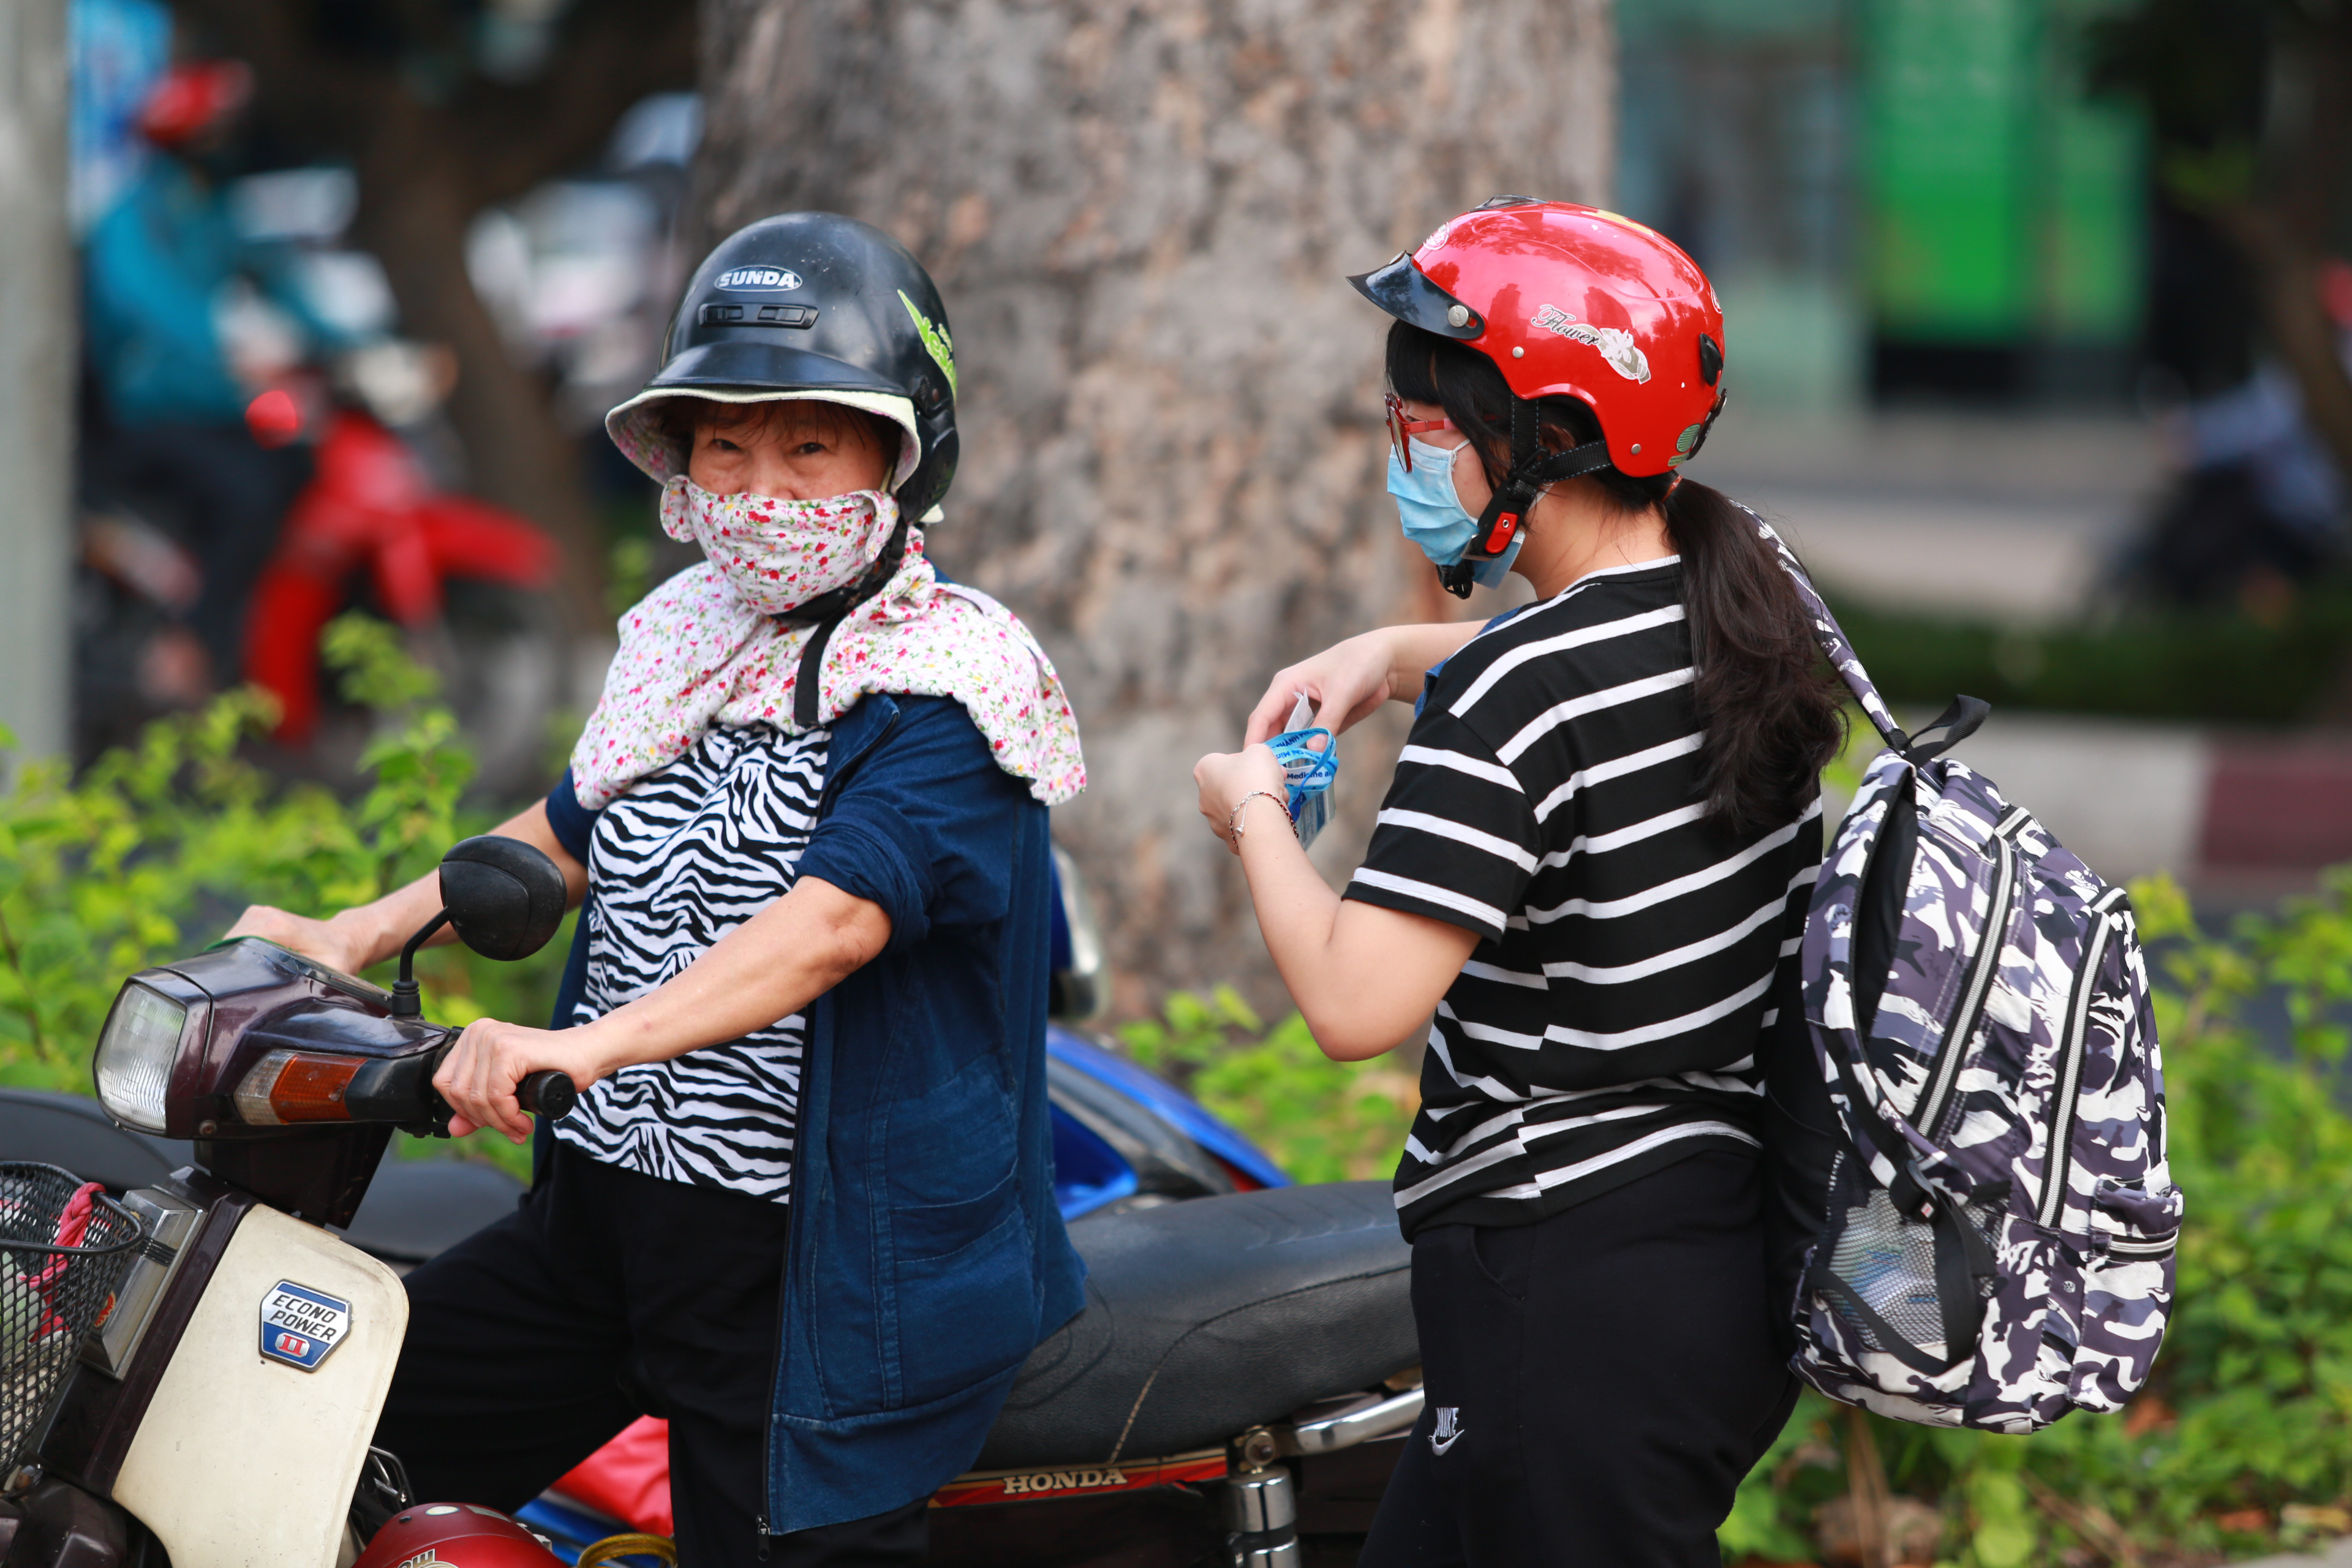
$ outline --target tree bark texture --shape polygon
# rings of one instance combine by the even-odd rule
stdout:
[[[1598,202],[1612,162],[1612,46],[1604,0],[702,0],[706,130],[693,201],[704,244],[772,211],[827,208],[873,222],[909,246],[939,279],[955,331],[963,461],[931,546],[946,569],[1000,595],[1033,625],[1068,682],[1084,730],[1091,787],[1055,815],[1055,836],[1080,858],[1108,932],[1120,1014],[1142,1011],[1168,988],[1231,980],[1261,1004],[1280,1000],[1234,862],[1199,818],[1190,766],[1201,752],[1236,747],[1244,718],[1276,668],[1373,624],[1455,613],[1400,532],[1384,485],[1381,353],[1387,321],[1343,281],[1417,243],[1442,219],[1502,191]],[[1343,877],[1360,854],[1405,725],[1395,706],[1342,742],[1338,820],[1315,850],[1328,876]]]
[[[470,7],[426,3],[403,6],[390,38],[365,48],[338,40],[325,25],[320,0],[179,0],[223,51],[246,58],[257,73],[257,110],[287,142],[351,158],[362,194],[355,237],[382,260],[409,335],[450,345],[460,364],[448,411],[467,452],[472,489],[545,526],[562,547],[559,595],[574,631],[605,635],[611,620],[602,595],[603,540],[584,489],[575,444],[556,420],[542,384],[511,359],[465,271],[464,236],[474,215],[593,158],[625,110],[648,93],[688,86],[695,66],[694,11],[674,0],[576,0],[564,17],[552,58],[530,82],[509,84],[447,70],[446,61],[464,58],[463,31],[477,20]]]

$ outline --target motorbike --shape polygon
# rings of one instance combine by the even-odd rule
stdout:
[[[564,911],[561,874],[530,846],[488,837],[461,842],[441,863],[442,914],[408,942],[389,991],[249,937],[126,979],[97,1045],[95,1083],[124,1185],[110,1196],[101,1172],[29,1163],[0,1102],[10,1162],[0,1163],[0,1552],[5,1568],[385,1568],[419,1561],[474,1567],[614,1561],[620,1551],[666,1546],[559,1488],[513,1518],[479,1505],[410,1498],[397,1458],[370,1447],[405,1328],[402,1263],[438,1247],[365,1217],[393,1132],[446,1135],[449,1112],[429,1080],[457,1031],[424,1020],[411,968],[415,949],[445,922],[478,953],[520,959],[549,941]],[[1060,1201],[1089,1271],[1086,1309],[1033,1353],[974,1468],[933,1497],[931,1558],[940,1564],[1284,1567],[1351,1562],[1422,1401],[1403,1245],[1384,1184],[1289,1186],[1273,1163],[1180,1092],[1060,1027],[1048,1049]],[[577,1097],[562,1073],[540,1073],[520,1087],[527,1110],[560,1120]]]
[[[434,399],[416,346],[386,340],[340,355],[332,374],[303,368],[256,398],[247,421],[257,447],[303,457],[274,544],[250,586],[238,673],[277,700],[276,742],[293,751],[312,743],[326,710],[319,650],[325,626],[362,594],[444,678],[458,717],[484,741],[484,774],[501,786],[530,773],[540,758],[536,726],[518,720],[561,700],[562,618],[547,595],[560,555],[548,533],[517,513],[439,488],[414,440]],[[184,499],[162,489],[132,489],[86,481],[78,595],[81,709],[89,716],[85,750],[127,736],[154,702],[140,687],[140,661],[152,638],[194,608],[205,584],[181,518]]]
[[[351,582],[364,572],[375,601],[391,620],[415,637],[442,626],[447,582],[458,578],[531,595],[553,579],[558,552],[551,538],[531,522],[504,509],[436,489],[417,458],[402,440],[362,406],[344,406],[332,413],[316,448],[313,478],[290,508],[275,553],[255,584],[247,623],[246,676],[278,700],[278,740],[291,746],[305,743],[318,726],[321,705],[318,649],[326,625],[346,606]]]

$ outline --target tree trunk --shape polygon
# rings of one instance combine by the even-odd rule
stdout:
[[[465,271],[465,237],[476,210],[461,152],[446,127],[398,124],[398,112],[362,150],[359,167],[362,201],[355,237],[383,262],[408,335],[449,345],[457,357],[458,374],[446,410],[466,450],[468,489],[540,523],[560,544],[556,594],[572,633],[604,635],[612,619],[602,595],[604,542],[583,479],[578,446],[558,422],[546,389],[530,369],[516,363]],[[425,118],[411,108],[405,119]]]
[[[1109,931],[1118,1012],[1139,1012],[1168,987],[1231,979],[1262,1003],[1278,997],[1234,863],[1199,818],[1190,767],[1199,753],[1237,746],[1243,720],[1276,668],[1350,633],[1444,605],[1384,493],[1380,357],[1387,321],[1343,281],[1417,243],[1438,221],[1501,191],[1598,201],[1612,160],[1612,43],[1605,0],[704,0],[701,38],[708,123],[695,202],[707,242],[767,212],[824,207],[871,221],[905,241],[938,277],[957,336],[963,467],[932,543],[943,565],[1000,595],[1033,625],[1069,682],[1085,733],[1092,787],[1056,815],[1056,837],[1081,859]],[[1360,852],[1404,727],[1394,708],[1343,742],[1339,821],[1316,848],[1327,874],[1343,876]]]

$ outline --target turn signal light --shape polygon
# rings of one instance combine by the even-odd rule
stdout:
[[[248,1125],[272,1125],[351,1119],[345,1097],[352,1079],[364,1064],[364,1058],[282,1050],[268,1052],[247,1075],[234,1096],[239,1118]]]

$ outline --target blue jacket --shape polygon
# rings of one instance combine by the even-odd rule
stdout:
[[[233,425],[242,421],[248,395],[234,378],[213,314],[221,292],[239,273],[247,277],[320,348],[348,347],[355,340],[315,310],[296,270],[297,254],[287,246],[247,246],[238,237],[220,190],[201,181],[176,157],[158,153],[92,228],[85,240],[83,299],[87,351],[112,418],[126,426],[180,423]]]
[[[173,157],[158,156],[90,231],[85,248],[84,305],[88,351],[113,417],[127,425],[173,422],[234,424],[241,419],[247,399],[230,372],[213,317],[216,296],[239,268],[240,246],[219,193],[202,184]]]
[[[1047,810],[994,763],[982,734],[951,698],[869,695],[835,723],[819,819],[798,868],[882,907],[893,923],[887,949],[809,1009],[779,1346],[768,1440],[769,1530],[779,1534],[871,1516],[922,1498],[971,1466],[1026,1355],[1083,1306],[1083,1267],[1068,1242],[1054,1197],[1045,1049],[1051,885]],[[585,864],[593,816],[579,805],[568,774],[548,803],[550,818],[566,847]],[[577,931],[555,1017],[561,1026],[585,983],[585,939]]]

